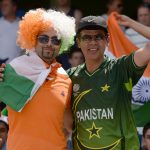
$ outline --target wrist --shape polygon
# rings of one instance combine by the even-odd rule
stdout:
[[[129,27],[132,28],[133,28],[136,23],[136,21],[135,21],[131,19],[130,19],[129,23]]]

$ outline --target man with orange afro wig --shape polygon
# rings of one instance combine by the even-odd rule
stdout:
[[[66,150],[66,139],[72,128],[72,118],[70,108],[70,101],[72,85],[68,76],[59,63],[56,62],[55,57],[63,51],[68,49],[73,43],[75,32],[75,19],[67,16],[63,13],[52,10],[46,11],[42,9],[28,11],[20,22],[17,42],[19,46],[27,51],[27,54],[19,57],[15,59],[6,66],[4,74],[4,81],[0,85],[0,97],[7,105],[9,125],[9,130],[7,144],[7,150]]]

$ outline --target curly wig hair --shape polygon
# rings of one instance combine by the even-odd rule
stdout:
[[[62,41],[61,44],[60,53],[62,53],[64,51],[70,49],[68,48],[74,44],[75,28],[75,20],[73,17],[69,17],[64,14],[64,13],[53,10],[50,10],[46,11],[43,9],[37,9],[35,10],[31,10],[25,14],[25,15],[22,19],[19,24],[19,29],[18,34],[17,43],[22,49],[26,49],[30,50],[34,49],[37,43],[37,37],[40,33],[48,31],[50,28],[54,28],[57,32],[58,36],[61,40]]]

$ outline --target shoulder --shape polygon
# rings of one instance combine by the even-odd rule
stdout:
[[[103,14],[100,16],[106,20],[108,19],[108,15],[107,14]]]
[[[81,64],[83,65],[80,65],[76,67],[71,68],[67,70],[68,75],[71,77],[71,76],[79,74],[81,71],[82,70],[85,68],[85,64]]]
[[[59,81],[63,82],[63,83],[71,86],[72,82],[70,78],[69,77],[69,76],[65,70],[61,67],[60,66],[57,70],[57,77],[59,77]]]
[[[130,35],[128,36],[135,34],[137,34],[137,32],[131,28],[128,28],[125,32],[125,34]]]
[[[15,62],[21,61],[26,59],[27,55],[23,55],[18,57],[17,57],[13,59],[10,63],[11,64]]]
[[[16,22],[19,22],[21,20],[18,16],[16,19]]]
[[[7,23],[6,22],[3,17],[0,17],[0,24],[2,27],[3,23]]]
[[[57,73],[65,76],[69,77],[66,71],[61,67],[60,66],[57,70]]]

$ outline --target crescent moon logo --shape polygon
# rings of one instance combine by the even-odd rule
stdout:
[[[121,139],[118,140],[112,144],[111,144],[107,146],[98,148],[94,148],[86,146],[79,141],[78,139],[79,138],[75,139],[77,143],[79,150],[112,150],[120,143]]]

